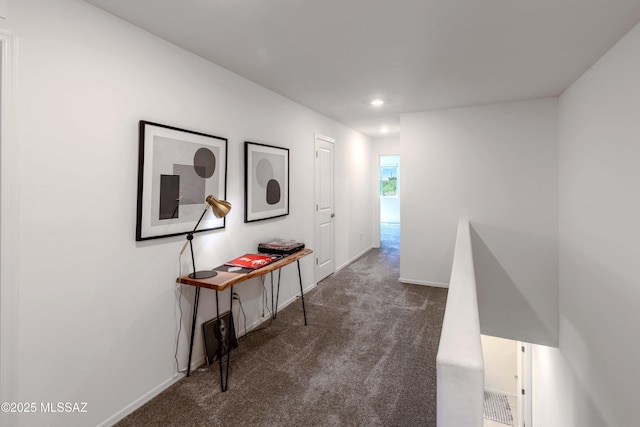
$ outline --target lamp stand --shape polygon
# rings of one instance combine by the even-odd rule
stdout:
[[[188,233],[187,237],[186,237],[189,243],[191,255],[192,259],[193,273],[189,274],[189,277],[195,279],[203,279],[213,277],[217,275],[217,272],[213,270],[196,271],[194,254],[193,249],[192,242],[193,238],[193,234],[197,228],[207,211],[210,205],[207,205],[200,218],[197,223],[192,232]]]

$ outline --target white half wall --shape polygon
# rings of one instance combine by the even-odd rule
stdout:
[[[583,75],[561,96],[559,104],[559,182],[560,186],[559,225],[560,349],[537,349],[534,361],[534,389],[542,390],[534,403],[534,426],[578,426],[582,427],[639,425],[640,380],[638,326],[640,322],[640,226],[639,168],[640,149],[640,26],[636,26]]]
[[[485,373],[476,295],[476,285],[470,228],[467,219],[460,219],[457,227],[455,248],[451,276],[441,334],[436,360],[437,380],[437,427],[481,427],[483,423],[483,394]]]
[[[403,177],[403,191],[401,201],[401,280],[416,283],[449,283],[457,218],[468,218],[471,224],[481,329],[483,334],[556,346],[558,331],[557,245],[557,99],[542,99],[529,101],[408,114],[402,116],[401,152]]]
[[[174,356],[178,336],[177,365],[185,370],[194,289],[177,287],[175,277],[190,270],[188,256],[178,259],[184,236],[135,243],[138,152],[138,120],[145,120],[228,138],[227,198],[233,205],[225,230],[198,234],[194,244],[199,268],[214,267],[242,253],[255,251],[258,242],[278,236],[303,240],[313,249],[314,179],[314,133],[336,138],[336,265],[341,265],[369,248],[372,240],[371,141],[367,137],[261,87],[78,0],[13,0],[9,19],[0,24],[16,37],[17,75],[15,125],[18,142],[12,162],[15,172],[9,184],[18,191],[19,215],[11,225],[17,237],[9,244],[19,257],[15,282],[1,284],[16,295],[15,338],[1,341],[17,343],[14,384],[6,395],[17,402],[87,402],[87,414],[31,414],[0,421],[2,426],[79,426],[111,424],[178,378]],[[244,224],[244,144],[246,140],[290,148],[290,214],[284,218]],[[240,294],[249,325],[260,320],[262,285],[255,279],[233,289]],[[299,292],[297,268],[283,269],[280,301],[288,301]],[[215,316],[214,293],[206,290],[201,295],[198,323]],[[304,287],[313,287],[313,256],[301,260]],[[195,360],[204,360],[200,333],[196,333]],[[228,311],[229,291],[221,294],[221,311]]]

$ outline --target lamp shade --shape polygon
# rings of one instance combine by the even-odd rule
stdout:
[[[226,201],[218,199],[212,195],[208,195],[206,198],[206,201],[211,207],[215,216],[219,218],[225,217],[231,210],[231,204]]]

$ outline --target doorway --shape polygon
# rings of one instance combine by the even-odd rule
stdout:
[[[485,335],[481,335],[485,373],[485,396],[484,427],[503,427],[508,424],[517,427],[531,427],[531,357],[530,344],[518,341]]]
[[[389,155],[378,155],[378,186],[380,246],[391,245],[398,245],[399,250],[400,224],[400,155],[393,154]]]

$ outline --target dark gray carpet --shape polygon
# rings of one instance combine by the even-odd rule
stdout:
[[[399,263],[398,225],[383,226],[381,249],[373,249],[353,263],[323,281],[305,296],[308,326],[304,327],[301,304],[293,303],[280,312],[270,326],[240,339],[238,349],[232,353],[229,390],[225,393],[220,392],[218,365],[195,370],[189,378],[184,378],[120,422],[117,426],[436,426],[436,356],[447,293],[445,289],[398,283]]]

